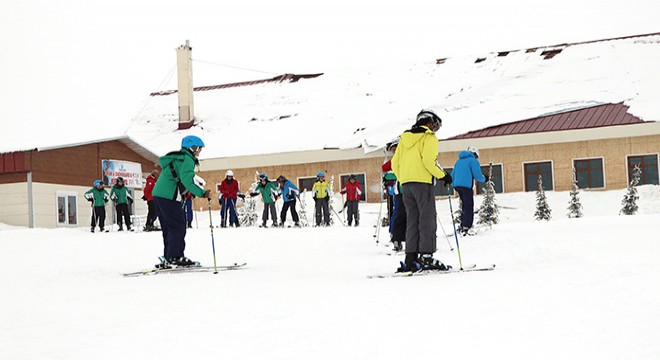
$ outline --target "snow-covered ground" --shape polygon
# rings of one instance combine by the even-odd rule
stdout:
[[[161,233],[88,233],[86,229],[29,229],[0,226],[0,246],[6,250],[0,265],[0,359],[419,359],[657,359],[660,355],[660,305],[660,240],[660,186],[641,186],[638,216],[617,215],[625,190],[580,193],[585,218],[567,219],[568,192],[546,192],[554,218],[548,222],[534,221],[535,193],[497,194],[496,201],[501,207],[501,223],[475,237],[459,238],[463,263],[497,264],[496,271],[407,278],[367,279],[367,275],[395,270],[399,258],[387,255],[387,233],[382,231],[378,245],[374,238],[379,204],[361,204],[362,224],[356,228],[346,228],[338,224],[331,228],[276,229],[246,228],[213,230],[219,264],[247,261],[247,269],[218,273],[193,273],[124,278],[119,274],[152,266],[163,249]],[[213,264],[208,212],[199,212],[196,227],[188,232],[186,255],[207,265]],[[446,263],[458,265],[457,251],[451,251],[444,235],[439,236],[437,257]],[[438,201],[439,217],[447,231],[451,228],[447,199]]]

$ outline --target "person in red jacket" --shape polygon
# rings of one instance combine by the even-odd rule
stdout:
[[[359,226],[359,211],[358,207],[362,194],[362,189],[360,184],[356,180],[356,175],[352,174],[349,177],[349,181],[345,183],[341,191],[341,194],[346,194],[346,199],[348,218],[348,226],[351,226],[353,218],[355,220],[355,227]]]
[[[219,201],[221,205],[221,227],[227,227],[227,212],[229,212],[229,226],[240,227],[236,211],[236,205],[237,197],[239,196],[243,197],[243,194],[240,193],[238,181],[234,179],[234,175],[232,170],[228,170],[226,173],[226,178],[221,182],[220,189]]]
[[[148,210],[146,222],[145,226],[143,230],[148,231],[161,230],[154,226],[154,222],[157,217],[152,192],[157,180],[159,174],[158,170],[154,169],[151,174],[147,176],[146,180],[146,184],[143,191],[144,195],[143,194],[142,200],[147,201]]]

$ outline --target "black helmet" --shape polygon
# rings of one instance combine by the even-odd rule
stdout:
[[[124,182],[124,181],[123,177],[117,177],[116,180],[118,182]]]
[[[282,175],[281,175],[277,178],[277,182],[285,182],[288,180]]]
[[[349,180],[356,180],[356,175],[354,174],[350,174],[349,176]]]
[[[417,116],[415,126],[420,126],[431,122],[434,129],[433,131],[437,131],[442,124],[442,120],[433,110],[429,109],[422,109]]]

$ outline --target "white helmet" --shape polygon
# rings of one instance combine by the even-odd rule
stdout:
[[[477,147],[473,146],[469,146],[466,150],[472,153],[478,158],[479,158],[479,151]]]
[[[232,170],[227,170],[226,174],[226,178],[228,176],[232,176],[233,178],[234,174]]]

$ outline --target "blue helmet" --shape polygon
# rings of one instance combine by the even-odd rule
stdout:
[[[193,135],[188,135],[183,138],[181,143],[181,147],[184,148],[189,149],[193,147],[193,146],[200,147],[205,147],[204,143],[201,138],[198,137]]]
[[[103,185],[102,181],[100,180],[95,180],[94,183],[94,187],[98,187]]]
[[[317,175],[317,177],[325,177],[325,173],[323,172],[318,172]]]
[[[266,173],[262,173],[262,175],[261,173],[259,177],[260,179],[261,180],[266,180],[268,179],[268,175]]]

